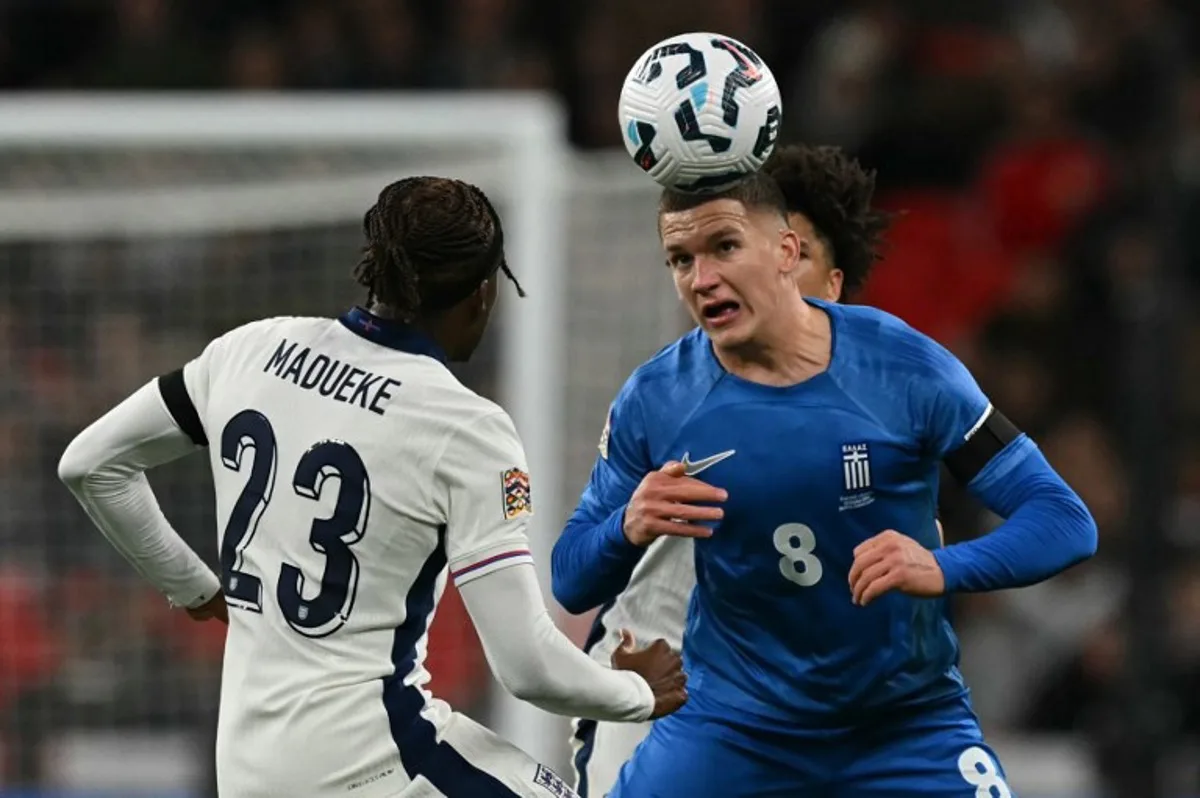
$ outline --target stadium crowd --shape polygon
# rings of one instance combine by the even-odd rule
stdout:
[[[27,2],[0,7],[0,85],[14,89],[552,89],[569,103],[574,143],[589,148],[620,146],[614,110],[624,72],[646,45],[681,28],[718,30],[750,43],[771,64],[785,91],[785,138],[841,144],[879,171],[879,203],[898,213],[885,256],[861,300],[891,310],[948,345],[971,367],[996,405],[1033,436],[1093,511],[1102,537],[1096,559],[1040,587],[958,600],[956,608],[966,671],[980,715],[991,729],[1078,734],[1094,742],[1099,769],[1121,737],[1128,644],[1129,551],[1139,543],[1139,519],[1130,516],[1131,450],[1127,424],[1127,310],[1163,249],[1161,163],[1174,165],[1180,236],[1171,245],[1182,267],[1175,293],[1185,328],[1175,345],[1179,412],[1174,419],[1177,482],[1170,486],[1171,556],[1160,565],[1169,600],[1165,684],[1174,698],[1176,731],[1200,737],[1200,314],[1195,313],[1200,264],[1200,60],[1200,9],[1166,0],[1018,0],[977,4],[912,0],[830,4],[795,0],[596,0],[581,4],[542,0],[277,0],[183,4],[159,0]],[[284,262],[315,244],[301,237],[272,264],[247,261],[253,242],[232,236],[190,250],[200,260],[166,278],[150,264],[174,256],[116,242],[0,244],[0,452],[0,736],[7,742],[2,783],[39,783],[39,741],[69,725],[211,724],[220,651],[219,631],[191,625],[146,591],[100,539],[54,477],[55,459],[73,432],[148,376],[175,367],[214,333],[265,312],[331,313],[330,297],[352,302],[347,272],[284,281]],[[456,654],[431,664],[442,694],[467,708],[485,695],[484,664],[461,612],[451,606],[434,628]],[[207,509],[177,520],[182,534],[210,553],[213,523],[199,457],[154,481],[166,504]],[[995,520],[948,485],[942,516],[951,538],[983,533]],[[356,230],[323,230],[320,245],[353,253]],[[186,308],[204,303],[206,329],[196,329]]]

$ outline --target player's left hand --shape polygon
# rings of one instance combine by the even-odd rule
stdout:
[[[894,530],[887,530],[861,543],[854,551],[854,561],[849,573],[849,584],[854,605],[865,606],[888,591],[897,590],[904,594],[917,597],[934,597],[942,595],[945,589],[944,575],[932,552],[913,539]]]

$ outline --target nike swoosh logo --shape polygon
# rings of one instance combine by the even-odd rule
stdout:
[[[698,474],[735,454],[735,450],[729,450],[698,460],[693,461],[689,460],[689,453],[684,454],[681,462],[685,469],[685,475],[690,476],[694,476]]]

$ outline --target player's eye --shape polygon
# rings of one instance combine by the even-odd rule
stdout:
[[[682,270],[690,267],[693,259],[691,255],[679,253],[670,256],[667,261],[667,265],[671,268],[677,270]]]
[[[725,239],[720,241],[717,248],[720,253],[727,254],[735,251],[740,248],[740,243],[735,239]]]

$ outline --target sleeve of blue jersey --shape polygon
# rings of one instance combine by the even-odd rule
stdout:
[[[627,385],[612,406],[601,446],[601,454],[595,462],[588,485],[552,552],[552,591],[558,603],[571,613],[582,613],[611,601],[625,588],[644,550],[630,543],[623,533],[624,514],[627,504],[644,475],[651,470],[641,415],[632,385]]]
[[[990,460],[968,485],[968,489],[991,510],[1006,520],[992,532],[976,539],[942,548],[933,553],[944,575],[946,592],[977,592],[1021,587],[1042,581],[1095,554],[1097,542],[1096,525],[1083,502],[1054,470],[1031,439],[1022,434]]]
[[[918,348],[921,367],[913,384],[917,402],[916,414],[926,446],[940,459],[964,443],[969,435],[977,426],[991,406],[989,401],[967,368],[958,358],[932,339],[922,336]]]
[[[1031,439],[1023,435],[1005,445],[972,480],[967,488],[990,509],[1006,521],[986,536],[935,551],[935,556],[943,572],[947,592],[976,592],[1020,587],[1044,580],[1095,553],[1097,527],[1082,501],[1056,473]],[[918,349],[921,375],[915,383],[919,419],[926,445],[939,460],[966,443],[991,411],[991,405],[967,368],[952,353],[923,335]]]

